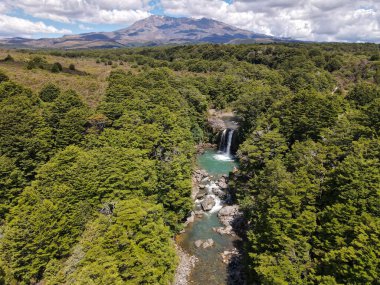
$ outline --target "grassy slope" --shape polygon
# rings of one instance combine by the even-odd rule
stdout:
[[[73,89],[80,95],[83,101],[93,108],[95,108],[99,103],[104,95],[107,84],[106,80],[113,67],[95,63],[95,59],[82,58],[84,59],[74,58],[68,58],[53,56],[44,56],[49,63],[60,62],[64,67],[68,67],[71,63],[74,64],[77,70],[83,71],[89,74],[84,76],[65,73],[53,73],[47,70],[38,69],[28,70],[27,71],[25,62],[34,56],[16,51],[0,50],[0,59],[4,59],[8,53],[15,59],[15,63],[9,62],[0,62],[0,69],[4,71],[10,78],[12,80],[30,88],[33,90],[40,90],[46,83],[51,82],[59,86],[62,90]],[[131,68],[126,64],[118,67],[127,70]]]

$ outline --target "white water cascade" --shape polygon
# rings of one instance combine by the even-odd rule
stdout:
[[[218,154],[217,154],[213,157],[218,160],[227,161],[232,161],[233,159],[231,155],[231,149],[234,132],[234,130],[230,129],[225,129],[222,134],[221,137],[218,150]]]
[[[230,157],[231,153],[231,149],[232,141],[234,130],[230,130],[228,133],[227,144],[226,151],[226,155]]]
[[[208,195],[212,197],[214,199],[215,203],[215,204],[211,210],[208,212],[211,213],[218,212],[223,206],[223,204],[220,198],[214,194],[214,189],[218,189],[217,184],[216,186],[215,182],[211,181],[209,185],[205,186],[207,187],[207,191]]]

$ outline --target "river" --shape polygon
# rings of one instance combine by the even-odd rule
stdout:
[[[232,132],[229,137],[225,137],[226,145],[219,145],[220,151],[209,149],[202,154],[198,156],[198,167],[206,171],[209,175],[209,180],[205,184],[208,193],[215,197],[216,203],[212,209],[201,216],[196,216],[194,222],[189,224],[185,232],[177,237],[177,243],[184,250],[191,255],[197,257],[198,261],[192,271],[189,280],[189,284],[195,284],[199,285],[203,284],[212,285],[232,284],[229,277],[229,265],[223,262],[222,253],[226,251],[233,251],[237,238],[230,235],[220,234],[212,229],[218,227],[223,227],[218,217],[218,212],[222,207],[225,202],[212,194],[212,189],[215,185],[222,175],[228,175],[238,164],[230,153]],[[212,239],[215,243],[212,247],[205,248],[196,246],[195,242],[199,240],[207,240]],[[223,135],[229,136],[228,131]]]

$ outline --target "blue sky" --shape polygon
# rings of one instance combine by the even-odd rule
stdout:
[[[0,0],[0,37],[13,37],[17,36],[34,38],[47,37],[57,37],[66,34],[73,34],[97,31],[111,31],[127,27],[136,21],[152,15],[167,15],[177,17],[183,16],[198,18],[204,17],[211,18],[245,29],[252,31],[276,36],[289,37],[302,40],[328,41],[375,42],[380,43],[380,0],[33,0]]]

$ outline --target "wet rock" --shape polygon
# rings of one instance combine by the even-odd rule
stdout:
[[[192,211],[190,215],[187,219],[185,223],[185,225],[190,224],[188,223],[193,223],[195,218],[195,213]]]
[[[196,201],[198,202],[195,203],[194,212],[197,217],[201,217],[204,213],[202,209],[202,207],[200,203],[201,202]]]
[[[237,205],[233,205],[231,206],[226,206],[221,209],[218,214],[218,217],[222,220],[232,220],[235,216],[239,214],[239,208]]]
[[[219,219],[224,226],[224,228],[219,228],[215,229],[215,231],[221,234],[223,234],[236,235],[235,231],[238,230],[243,227],[244,223],[242,214],[239,210],[239,208],[236,204],[231,206],[226,206],[221,209],[218,213],[218,215]]]
[[[211,247],[215,244],[214,240],[212,239],[208,239],[206,240],[198,240],[194,242],[195,246],[198,248],[202,247],[204,249]]]
[[[235,232],[233,230],[232,226],[229,225],[225,227],[214,227],[213,230],[218,233],[222,235],[229,235],[236,236]]]
[[[213,239],[209,239],[204,242],[203,243],[202,247],[205,249],[213,246],[214,245],[214,241]]]
[[[211,128],[215,134],[216,133],[222,131],[225,129],[226,129],[226,125],[224,121],[221,119],[217,117],[211,117],[208,119],[208,123]]]
[[[218,184],[219,187],[223,189],[227,189],[228,188],[228,184],[224,181],[219,181]]]
[[[239,253],[238,252],[236,248],[232,250],[223,251],[225,252],[221,253],[222,258],[223,262],[223,263],[228,264],[229,264],[231,260],[234,256],[238,256]]]
[[[208,177],[206,177],[202,179],[201,182],[204,183],[209,183],[210,182],[210,178]]]
[[[221,199],[224,200],[226,197],[226,193],[223,191],[217,188],[215,189],[213,189],[213,193]]]
[[[203,199],[206,195],[206,191],[202,190],[201,192],[200,190],[196,196],[196,199]]]
[[[207,148],[208,149],[215,148],[216,146],[215,144],[207,143],[201,143],[203,144],[198,144],[196,147],[196,152],[199,154],[203,154]]]
[[[216,203],[213,197],[211,196],[206,196],[201,203],[202,209],[205,211],[209,211],[214,207]]]

